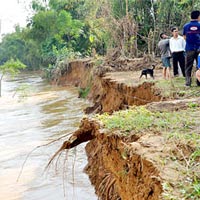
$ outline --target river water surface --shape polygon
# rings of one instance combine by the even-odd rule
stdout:
[[[85,101],[77,98],[77,89],[70,87],[61,87],[51,86],[43,80],[36,74],[24,74],[19,76],[14,80],[7,78],[2,82],[2,96],[0,99],[0,200],[92,200],[96,200],[97,198],[87,176],[83,171],[84,167],[87,163],[87,159],[84,148],[85,144],[78,146],[75,150],[71,150],[63,154],[51,164],[49,168],[45,170],[46,165],[51,157],[67,138],[56,141],[49,145],[38,148],[33,151],[28,158],[21,173],[22,166],[27,156],[35,147],[44,145],[61,137],[77,129],[84,114],[82,110],[89,104]],[[20,174],[19,180],[17,180]]]

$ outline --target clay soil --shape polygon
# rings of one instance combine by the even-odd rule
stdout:
[[[200,136],[200,131],[198,123],[200,116],[199,110],[200,104],[199,92],[198,88],[194,87],[189,91],[179,88],[169,95],[164,95],[163,88],[158,87],[157,82],[162,82],[162,70],[158,66],[155,72],[155,80],[143,78],[139,79],[141,71],[129,71],[108,72],[101,76],[97,76],[91,81],[92,66],[87,63],[78,63],[79,69],[77,67],[77,63],[70,66],[70,72],[65,72],[63,76],[55,81],[64,84],[72,83],[79,87],[84,88],[90,85],[91,89],[88,97],[94,104],[85,111],[89,113],[105,113],[114,114],[116,111],[132,109],[132,106],[144,107],[154,116],[156,121],[162,113],[168,113],[167,116],[177,116],[173,121],[171,126],[160,121],[161,125],[153,124],[147,128],[137,131],[136,129],[125,131],[118,128],[107,128],[104,123],[92,115],[83,119],[78,130],[73,133],[69,139],[62,145],[53,158],[65,149],[73,148],[83,142],[88,142],[86,146],[86,150],[88,158],[88,163],[85,169],[94,187],[99,199],[106,200],[149,200],[172,199],[176,200],[191,199],[199,199],[199,190],[194,190],[195,186],[199,187],[200,161],[199,152]],[[167,83],[169,86],[175,88],[176,80],[172,83]],[[174,125],[177,118],[179,124]],[[82,71],[83,77],[77,72]],[[197,152],[194,157],[193,152]],[[176,114],[182,112],[180,115]]]
[[[111,72],[107,73],[102,77],[96,77],[91,88],[91,92],[89,95],[89,99],[93,100],[94,106],[86,109],[86,113],[96,113],[111,112],[127,108],[131,105],[143,105],[151,102],[155,102],[159,101],[163,98],[160,91],[154,87],[155,83],[153,79],[149,77],[147,80],[143,77],[139,79],[141,71],[135,71],[137,72],[129,71],[120,72]],[[157,80],[161,79],[162,75],[162,70],[155,70],[155,79]]]

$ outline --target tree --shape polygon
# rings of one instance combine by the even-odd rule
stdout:
[[[3,78],[6,74],[10,74],[13,77],[19,73],[21,69],[25,69],[26,67],[26,65],[25,65],[21,62],[18,60],[11,59],[7,61],[7,62],[0,66],[0,70],[1,74],[0,79],[0,98],[1,96],[1,85]]]
[[[159,38],[159,33],[164,32],[170,34],[170,27],[177,26],[181,30],[184,24],[189,20],[191,11],[200,7],[200,1],[192,0],[102,0],[32,0],[33,16],[30,17],[26,28],[16,27],[16,32],[4,36],[0,45],[0,66],[11,58],[18,59],[29,67],[29,69],[47,68],[51,65],[54,66],[57,60],[61,59],[70,55],[86,56],[91,55],[92,50],[100,55],[111,54],[116,56],[135,57],[142,56],[147,52],[150,56],[157,53],[157,45]]]
[[[23,63],[23,58],[26,52],[25,51],[25,43],[21,38],[21,33],[19,32],[14,32],[16,33],[7,34],[3,39],[0,46],[0,65],[1,65],[12,58],[21,60]]]

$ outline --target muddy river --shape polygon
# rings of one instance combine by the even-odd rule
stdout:
[[[47,170],[45,168],[50,158],[61,145],[66,138],[57,139],[75,130],[79,125],[80,121],[84,115],[83,110],[89,103],[81,99],[77,99],[77,89],[70,87],[61,87],[51,86],[47,83],[37,74],[23,74],[13,80],[8,77],[2,82],[2,96],[0,99],[0,200],[80,200],[96,200],[97,198],[91,185],[87,175],[83,171],[84,167],[87,163],[87,159],[84,148],[85,144],[79,146],[75,149],[67,152],[63,152],[62,155],[51,164]],[[27,161],[22,169],[25,160]],[[36,148],[32,153],[29,152]],[[51,142],[51,144],[45,145]],[[35,147],[42,146],[39,148]]]

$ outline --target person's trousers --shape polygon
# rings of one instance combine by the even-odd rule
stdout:
[[[178,62],[181,69],[181,71],[184,77],[185,77],[185,56],[183,51],[179,52],[175,52],[172,54],[173,60],[173,72],[174,76],[178,75]]]
[[[192,78],[191,80],[191,75],[194,61],[195,59],[197,63],[197,59],[198,55],[200,52],[196,50],[197,51],[187,51],[186,54],[186,66],[185,70],[186,80],[186,86],[191,86]]]

